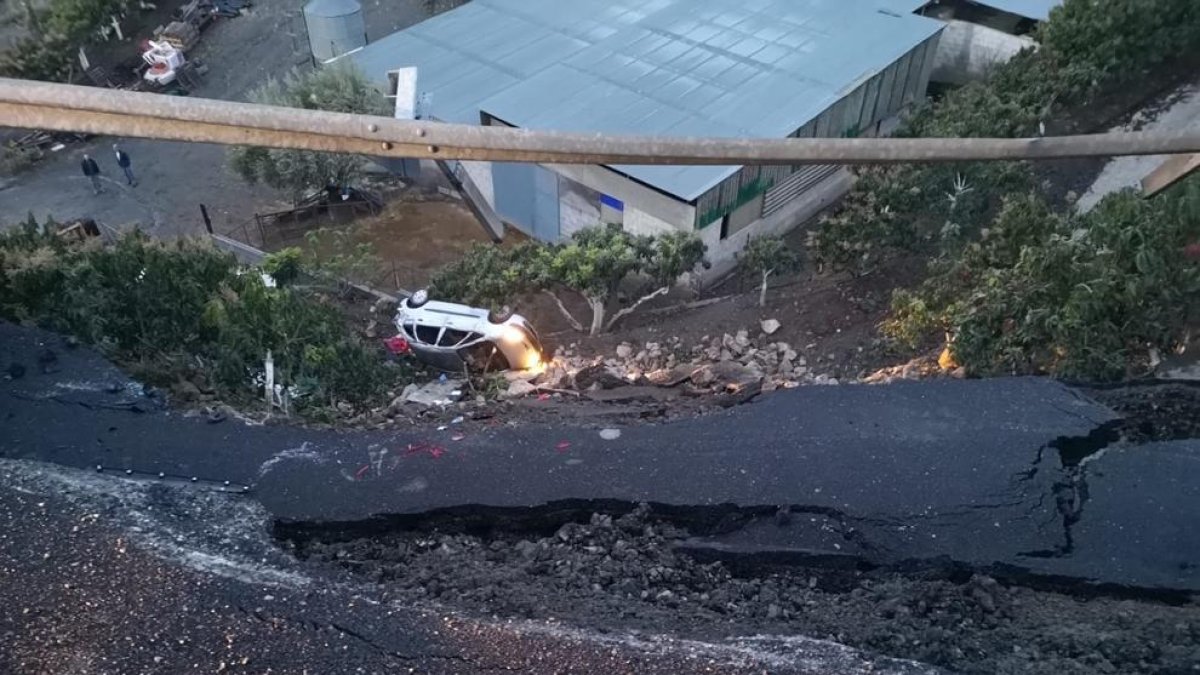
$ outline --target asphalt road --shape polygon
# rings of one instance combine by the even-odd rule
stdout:
[[[808,527],[753,527],[695,542],[716,550],[860,556],[877,565],[946,557],[958,562],[1130,587],[1200,590],[1200,532],[1192,526],[1200,492],[1200,448],[1194,440],[1134,447],[1109,446],[1093,432],[1115,417],[1111,411],[1059,384],[1040,379],[956,380],[883,386],[808,387],[774,394],[750,405],[701,419],[623,429],[618,439],[604,440],[595,429],[456,425],[443,431],[336,432],[180,417],[89,349],[64,350],[58,337],[38,331],[0,324],[6,358],[28,364],[26,376],[0,385],[0,456],[169,478],[247,489],[274,518],[290,521],[354,521],[387,514],[415,514],[462,506],[536,508],[562,500],[646,502],[700,510],[717,506],[751,512],[787,506],[794,512],[820,514],[845,534],[841,542],[815,537]],[[35,357],[45,344],[60,356],[50,374],[39,373]],[[1072,445],[1069,462],[1053,446]]]
[[[497,672],[554,673],[686,673],[909,674],[938,672],[920,664],[872,656],[831,642],[791,636],[774,640],[759,637],[700,643],[661,636],[584,632],[554,621],[490,621],[468,618],[436,605],[413,607],[391,601],[383,589],[340,578],[314,577],[272,545],[267,532],[269,516],[249,498],[201,486],[140,480],[18,460],[0,460],[0,673],[22,675],[39,673],[105,675],[140,673],[474,673]]]

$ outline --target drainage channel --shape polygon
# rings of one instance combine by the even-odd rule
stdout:
[[[858,539],[857,526],[836,512],[801,508],[674,507],[576,500],[532,509],[457,508],[421,515],[385,517],[353,523],[275,523],[275,539],[298,558],[378,585],[385,598],[401,602],[426,601],[489,617],[561,620],[592,628],[655,631],[704,640],[735,634],[798,634],[829,639],[883,654],[961,670],[990,670],[1052,664],[1068,669],[1113,668],[1121,672],[1159,672],[1200,662],[1200,608],[1189,594],[1087,585],[1076,580],[1033,575],[1016,568],[976,568],[944,559],[882,563]],[[811,531],[812,553],[775,557],[701,544],[710,538],[768,527]],[[1152,655],[1125,643],[1152,639],[1158,646]],[[1119,636],[1114,643],[1085,647],[1104,635]],[[1048,621],[1058,626],[1047,635]]]

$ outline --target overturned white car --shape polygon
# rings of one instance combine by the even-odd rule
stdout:
[[[525,318],[509,310],[496,312],[464,305],[430,300],[428,290],[419,290],[401,302],[395,318],[396,327],[419,359],[435,367],[450,371],[460,371],[465,367],[477,370],[536,369],[542,366],[543,350],[537,334]]]

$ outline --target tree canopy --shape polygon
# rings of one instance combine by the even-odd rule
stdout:
[[[262,182],[273,187],[289,191],[296,197],[301,197],[330,185],[348,186],[360,179],[367,159],[361,155],[241,146],[229,150],[230,162],[235,171],[250,183]],[[360,71],[349,65],[336,65],[308,71],[294,70],[281,80],[271,79],[251,94],[251,100],[257,103],[313,110],[386,116],[389,109],[387,100]]]
[[[431,284],[435,296],[470,304],[496,307],[513,302],[518,295],[531,292],[543,292],[553,298],[562,314],[576,330],[585,331],[583,324],[567,308],[562,295],[564,291],[576,294],[586,301],[592,312],[589,332],[593,335],[607,329],[645,303],[668,292],[681,276],[704,263],[705,245],[690,232],[674,232],[658,236],[634,235],[612,224],[581,229],[565,242],[546,246],[530,243],[506,249],[486,244],[477,245],[460,261],[440,270]],[[619,291],[629,284],[641,293],[632,304],[619,309],[608,319],[608,312],[616,306]]]

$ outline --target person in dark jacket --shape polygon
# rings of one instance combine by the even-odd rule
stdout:
[[[133,173],[131,166],[131,161],[129,155],[120,149],[118,145],[116,143],[112,146],[115,153],[118,165],[124,173],[128,183],[132,187],[136,187],[137,181]]]
[[[99,194],[103,191],[99,177],[101,172],[99,167],[95,160],[87,154],[84,154],[81,164],[82,171],[84,175],[90,178],[95,194]]]

